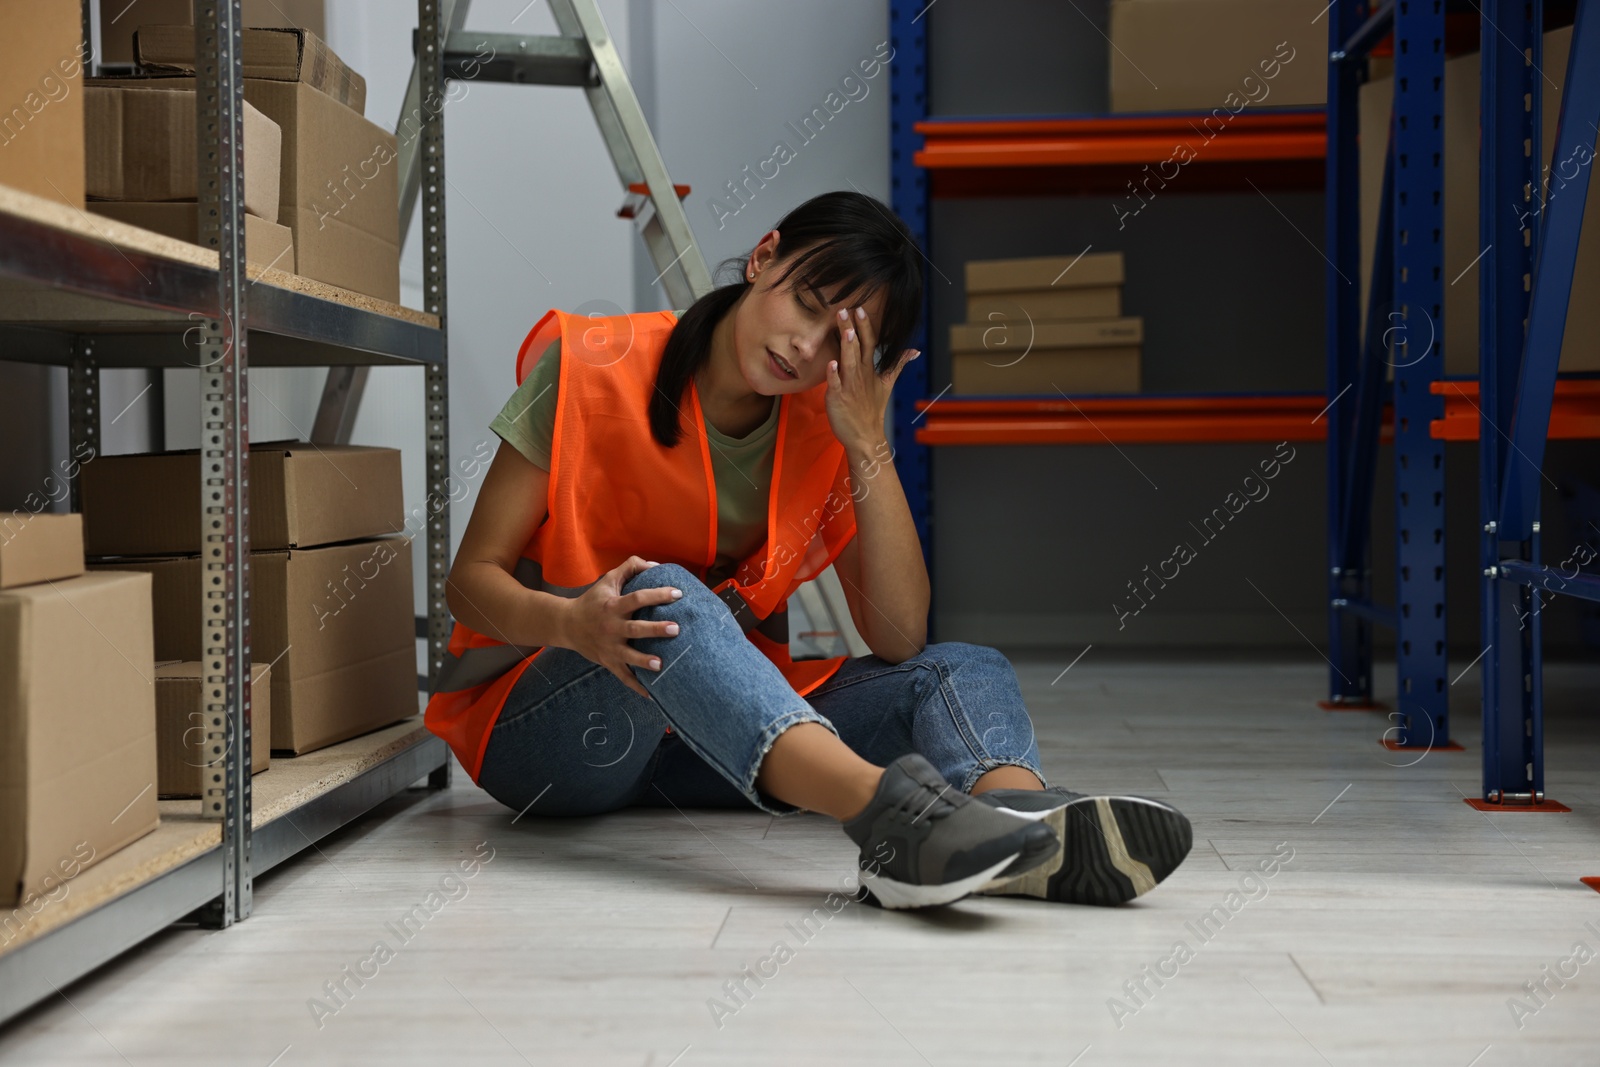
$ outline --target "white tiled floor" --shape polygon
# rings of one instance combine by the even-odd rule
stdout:
[[[1479,788],[1475,671],[1457,685],[1454,733],[1465,753],[1394,754],[1380,747],[1384,715],[1317,711],[1324,664],[1084,660],[1052,686],[1064,663],[1015,656],[1049,775],[1074,789],[1135,791],[1172,800],[1194,819],[1196,848],[1176,874],[1149,896],[1114,911],[980,896],[931,912],[887,913],[852,903],[833,915],[823,903],[854,865],[849,840],[824,816],[640,809],[590,819],[518,821],[459,774],[448,793],[409,792],[256,883],[254,917],[226,932],[173,928],[0,1031],[0,1062],[32,1065],[573,1064],[594,1067],[802,1064],[1079,1064],[1412,1064],[1448,1067],[1600,1063],[1600,895],[1577,880],[1600,872],[1600,668],[1549,669],[1547,792],[1575,809],[1570,815],[1479,814],[1461,801]],[[480,845],[489,862],[432,902],[437,911],[403,940],[391,928]],[[1520,988],[1571,955],[1577,941],[1598,954],[1540,1005]],[[340,1006],[323,988],[371,956],[380,940],[394,948]],[[724,984],[772,954],[786,944],[742,1002],[729,998]],[[1242,883],[1244,871],[1281,844],[1294,858],[1272,878]],[[1178,973],[1132,998],[1123,987],[1147,966]],[[1196,934],[1201,916],[1221,904],[1227,921]],[[1518,1020],[1507,1003],[1518,996],[1530,1006]]]

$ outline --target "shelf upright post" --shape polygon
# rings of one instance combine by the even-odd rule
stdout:
[[[921,249],[929,253],[929,196],[927,172],[913,162],[919,146],[914,126],[928,116],[926,9],[931,6],[922,0],[891,0],[889,34],[893,59],[890,65],[890,180],[892,209],[911,231]],[[893,393],[892,445],[896,466],[916,527],[928,570],[933,571],[933,545],[931,447],[915,440],[916,422],[924,416],[915,409],[915,401],[931,394],[931,296],[936,273],[929,258],[921,322],[910,344],[924,355],[902,369]],[[936,615],[930,604],[928,640],[933,641]]]
[[[431,693],[446,653],[452,627],[445,594],[450,565],[448,343],[446,247],[446,207],[442,27],[441,0],[418,0],[419,28],[416,65],[422,122],[420,171],[424,309],[439,318],[440,358],[425,367],[427,546],[428,682]],[[447,759],[442,767],[430,774],[429,785],[441,789],[449,784],[452,761]]]
[[[1397,341],[1392,348],[1396,511],[1396,646],[1398,685],[1394,745],[1405,748],[1445,747],[1449,742],[1445,597],[1444,442],[1431,438],[1430,423],[1443,416],[1443,398],[1432,393],[1431,384],[1443,376],[1442,337],[1444,192],[1444,137],[1443,108],[1445,0],[1394,0],[1394,291]]]
[[[1329,605],[1329,706],[1371,705],[1372,624],[1359,614],[1342,610],[1346,602],[1370,600],[1370,526],[1350,522],[1353,503],[1344,488],[1351,483],[1357,398],[1347,395],[1356,387],[1362,354],[1359,315],[1360,230],[1358,149],[1360,64],[1343,61],[1340,50],[1367,16],[1366,4],[1333,4],[1326,12],[1329,22],[1329,55],[1326,103],[1325,209],[1328,268],[1326,273],[1327,389],[1326,491],[1328,495],[1327,545]]]
[[[100,455],[100,370],[94,347],[94,335],[78,334],[72,338],[72,361],[68,368],[69,428],[68,452],[77,457],[80,445],[87,446],[88,460]],[[75,476],[70,479],[70,505],[72,511],[82,513],[80,479]]]
[[[1555,134],[1548,188],[1543,178],[1540,154],[1542,38],[1539,4],[1486,3],[1482,10],[1484,30],[1482,234],[1495,239],[1494,257],[1481,282],[1480,447],[1484,470],[1481,480],[1484,669],[1483,684],[1484,774],[1482,802],[1564,810],[1545,799],[1543,775],[1541,591],[1546,590],[1593,598],[1594,589],[1540,563],[1540,487],[1552,406],[1600,120],[1600,19],[1592,2],[1577,5],[1567,73]],[[1488,35],[1510,37],[1490,43]]]
[[[219,254],[215,305],[197,321],[199,382],[202,705],[207,759],[201,801],[201,817],[220,821],[224,876],[221,896],[200,910],[203,924],[224,928],[251,915],[251,753],[248,459],[248,389],[246,344],[242,45],[240,0],[195,0],[195,29],[199,243]]]
[[[1530,640],[1539,619],[1527,608],[1536,591],[1495,578],[1500,557],[1499,500],[1509,441],[1498,431],[1513,408],[1524,343],[1528,298],[1523,279],[1532,277],[1539,236],[1537,200],[1542,200],[1540,166],[1542,79],[1540,5],[1482,0],[1481,17],[1485,36],[1481,46],[1480,246],[1487,249],[1479,265],[1480,298],[1479,433],[1479,532],[1481,600],[1482,682],[1483,799],[1498,802],[1508,793],[1543,791],[1531,782],[1534,765],[1541,762],[1531,743],[1537,710],[1526,687],[1539,644]],[[1531,48],[1531,64],[1523,51]]]

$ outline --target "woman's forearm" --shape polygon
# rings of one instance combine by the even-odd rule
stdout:
[[[513,645],[567,647],[565,633],[565,610],[571,602],[568,598],[527,588],[494,560],[465,561],[458,559],[452,569],[447,584],[447,601],[454,617],[478,633]]]
[[[878,657],[896,663],[920,653],[925,646],[931,593],[929,579],[911,510],[893,464],[887,442],[882,439],[868,446],[846,447],[856,480],[866,487],[854,502],[857,528],[860,596],[866,625],[862,635]]]

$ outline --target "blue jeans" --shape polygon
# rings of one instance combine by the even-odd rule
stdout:
[[[753,807],[779,815],[803,810],[767,794],[755,784],[762,758],[782,731],[800,722],[820,722],[866,760],[880,767],[913,750],[927,758],[954,786],[967,793],[985,772],[1005,764],[1025,767],[1043,779],[1036,740],[1012,665],[994,648],[960,642],[937,642],[898,665],[872,655],[849,658],[822,684],[803,698],[740,629],[727,605],[686,567],[661,563],[632,577],[621,592],[665,586],[683,589],[681,600],[640,609],[633,618],[680,623],[678,635],[630,639],[631,646],[661,659],[661,670],[629,667],[652,696],[636,694],[606,669],[569,649],[551,646],[534,658],[510,691],[485,749],[478,783],[495,799],[516,811],[550,815],[589,815],[632,806]]]

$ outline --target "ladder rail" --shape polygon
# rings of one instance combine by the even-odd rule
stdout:
[[[625,194],[632,185],[646,185],[653,210],[643,214],[639,226],[672,306],[687,307],[713,288],[712,279],[615,46],[595,0],[550,0],[551,10],[563,35],[583,38],[588,44],[600,83],[583,89],[614,163]]]

